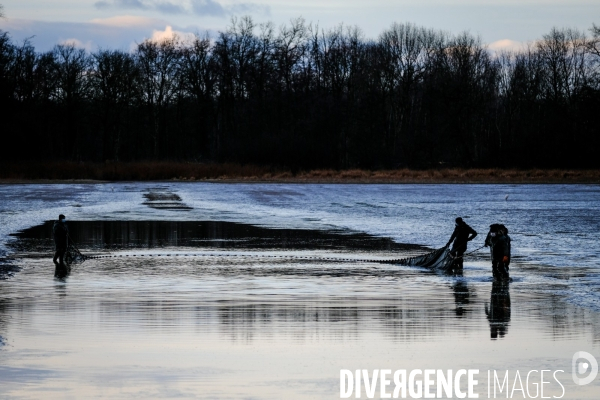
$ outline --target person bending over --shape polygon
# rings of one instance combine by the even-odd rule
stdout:
[[[453,267],[461,271],[463,267],[463,255],[467,249],[467,243],[477,236],[477,232],[466,223],[465,223],[461,217],[457,217],[455,221],[456,223],[454,231],[447,244],[446,247],[453,243],[450,253],[455,259]]]

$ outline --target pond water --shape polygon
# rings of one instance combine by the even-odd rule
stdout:
[[[598,398],[599,380],[582,387],[571,380],[571,358],[576,351],[587,351],[600,358],[600,311],[599,246],[595,236],[600,226],[600,187],[592,185],[321,185],[282,184],[110,183],[78,185],[0,185],[0,230],[4,271],[0,286],[0,383],[3,398],[263,398],[326,399],[340,398],[340,369],[480,369],[480,397],[487,397],[487,371],[510,371],[512,384],[515,371],[555,370],[568,398]],[[378,262],[420,254],[446,244],[458,215],[481,234],[470,244],[470,251],[481,247],[489,224],[499,222],[508,226],[513,242],[512,282],[504,284],[492,283],[487,249],[480,249],[466,259],[464,273],[457,275]],[[72,238],[83,254],[107,257],[74,264],[70,273],[56,279],[52,258],[51,221],[60,213],[66,214]],[[560,397],[562,389],[553,379],[545,395]]]

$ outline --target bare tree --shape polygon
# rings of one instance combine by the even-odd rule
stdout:
[[[561,29],[553,28],[549,34],[543,36],[543,39],[537,43],[537,50],[544,61],[545,71],[545,89],[548,96],[554,101],[571,101],[573,96],[587,83],[588,77],[586,66],[586,38],[581,32],[571,29]]]
[[[279,35],[274,46],[274,57],[276,65],[276,70],[282,86],[288,91],[292,90],[292,86],[293,76],[299,64],[300,60],[304,57],[307,50],[306,41],[308,31],[304,19],[299,18],[291,21],[290,27],[284,25],[280,29]]]
[[[177,58],[180,54],[177,50],[180,45],[179,37],[175,36],[158,42],[147,40],[138,45],[136,52],[136,57],[140,74],[141,96],[142,101],[145,106],[149,123],[153,146],[154,157],[158,158],[162,155],[168,155],[168,149],[161,149],[162,145],[168,146],[168,139],[161,137],[167,133],[167,122],[166,115],[169,105],[177,90],[177,74],[179,66]]]
[[[61,118],[64,125],[66,156],[80,160],[82,147],[81,139],[83,135],[82,129],[82,111],[89,93],[90,59],[85,50],[76,48],[73,44],[56,45],[51,53],[54,59],[53,68],[53,76],[56,83],[52,95],[61,107],[63,112]]]
[[[397,159],[402,152],[407,157],[411,152],[407,142],[409,130],[414,118],[414,107],[419,106],[415,101],[415,91],[422,78],[426,65],[427,53],[429,40],[428,33],[423,29],[411,24],[400,24],[394,23],[390,28],[382,33],[379,38],[379,43],[382,53],[381,67],[382,75],[382,86],[389,106],[387,107],[389,118],[389,140],[390,146],[393,151],[392,158]]]
[[[599,58],[600,58],[600,26],[593,24],[592,28],[590,28],[590,30],[592,34],[592,38],[588,41],[587,46],[589,51]]]
[[[134,58],[128,53],[116,50],[101,50],[93,54],[94,72],[91,76],[95,99],[99,104],[98,111],[102,128],[103,145],[102,152],[102,158],[106,160],[119,160],[119,155],[122,144],[122,138],[127,122],[128,111],[133,105],[139,94],[139,70]]]
[[[216,74],[211,49],[211,39],[207,36],[201,38],[197,35],[191,44],[181,49],[180,84],[183,97],[190,99],[194,106],[193,113],[196,124],[196,136],[198,137],[199,147],[195,153],[203,157],[209,157],[209,144],[210,140],[215,138],[216,134],[213,129],[216,123],[214,101],[216,94]]]
[[[14,44],[7,32],[0,32],[0,104],[5,132],[22,132],[14,137],[22,143],[3,152],[6,159],[49,158],[90,160],[131,159],[195,159],[305,168],[349,168],[432,167],[446,162],[456,166],[597,167],[599,163],[593,153],[598,136],[596,116],[600,103],[600,27],[593,25],[590,37],[571,29],[554,29],[524,50],[492,56],[478,38],[466,33],[455,35],[407,24],[393,24],[374,41],[364,37],[359,28],[340,26],[326,31],[299,18],[276,29],[272,23],[257,24],[249,17],[233,19],[230,27],[216,37],[198,37],[186,42],[175,37],[162,41],[144,41],[131,53],[104,49],[91,55],[71,45],[56,46],[51,52],[38,53],[29,42]]]
[[[262,45],[254,32],[257,27],[251,17],[244,17],[240,19],[233,18],[230,27],[224,32],[220,33],[219,37],[215,44],[214,51],[215,67],[218,72],[217,89],[219,93],[217,101],[219,120],[219,127],[215,143],[216,147],[215,151],[220,158],[224,150],[238,157],[244,150],[244,142],[250,133],[243,126],[242,119],[248,109],[255,84],[253,79],[258,58]],[[223,146],[229,146],[226,150]]]

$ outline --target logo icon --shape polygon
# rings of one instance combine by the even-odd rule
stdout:
[[[573,355],[572,362],[572,377],[574,382],[578,385],[586,385],[592,382],[596,377],[598,373],[598,363],[595,357],[591,354],[587,352],[583,351],[578,351]],[[589,375],[584,377],[585,373],[589,373]]]

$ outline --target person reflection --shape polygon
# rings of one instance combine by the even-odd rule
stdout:
[[[452,287],[456,305],[455,312],[457,317],[461,317],[466,314],[468,305],[470,302],[470,294],[468,286],[464,280],[460,279],[461,280],[456,280]]]
[[[509,290],[509,283],[505,281],[503,282],[493,281],[492,286],[491,297],[489,307],[486,303],[485,310],[490,326],[490,335],[491,339],[503,338],[507,333],[511,315],[511,306]]]

